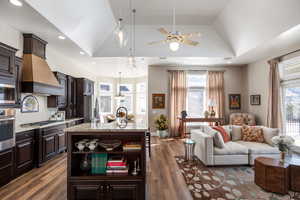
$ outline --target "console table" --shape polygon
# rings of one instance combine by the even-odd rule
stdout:
[[[287,194],[289,190],[295,191],[296,192],[300,192],[300,157],[294,155],[290,158],[287,158],[285,162],[281,163],[278,159],[263,157],[259,157],[255,159],[255,183],[267,191],[284,194]]]
[[[178,119],[180,123],[179,127],[179,131],[181,138],[183,138],[185,137],[187,133],[186,132],[186,123],[189,122],[189,123],[194,122],[208,122],[218,124],[224,124],[225,121],[224,118],[199,118],[185,117],[187,118],[178,117]]]

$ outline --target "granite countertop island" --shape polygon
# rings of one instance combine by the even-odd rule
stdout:
[[[75,126],[68,128],[65,129],[65,132],[88,132],[86,133],[93,132],[137,132],[146,132],[148,129],[145,123],[129,123],[125,126],[120,126],[115,122],[111,122],[113,123],[86,123]]]

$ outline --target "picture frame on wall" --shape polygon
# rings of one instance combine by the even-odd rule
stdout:
[[[229,94],[229,109],[232,110],[240,110],[241,108],[241,95],[239,94]]]
[[[261,95],[250,95],[250,105],[261,105]]]
[[[165,94],[161,93],[158,94],[157,92],[156,94],[152,94],[152,109],[165,109]]]

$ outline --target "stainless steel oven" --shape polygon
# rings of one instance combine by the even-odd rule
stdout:
[[[0,109],[0,151],[10,148],[15,146],[15,109],[9,108],[7,109]]]
[[[0,84],[0,104],[4,104],[7,105],[11,104],[15,104],[15,85],[7,84]]]

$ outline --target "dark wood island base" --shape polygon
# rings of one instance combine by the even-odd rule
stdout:
[[[135,125],[129,125],[125,128],[120,128],[115,124],[107,125],[93,124],[89,123],[76,126],[71,128],[65,129],[67,135],[68,147],[67,179],[68,189],[68,200],[141,200],[145,199],[146,177],[146,158],[145,139],[147,128],[142,127],[138,127]],[[74,145],[82,140],[91,141],[96,139],[100,142],[106,140],[117,140],[121,142],[121,145],[109,151],[100,146],[96,147],[92,152],[88,147],[81,151]],[[123,157],[126,164],[126,169],[128,169],[128,173],[113,173],[109,172],[108,168],[103,170],[103,162],[113,158],[114,157]],[[90,163],[91,169],[82,168],[82,163],[87,160]],[[127,149],[123,147],[129,144],[140,146],[132,149]],[[101,157],[100,161],[95,159],[96,156]]]

